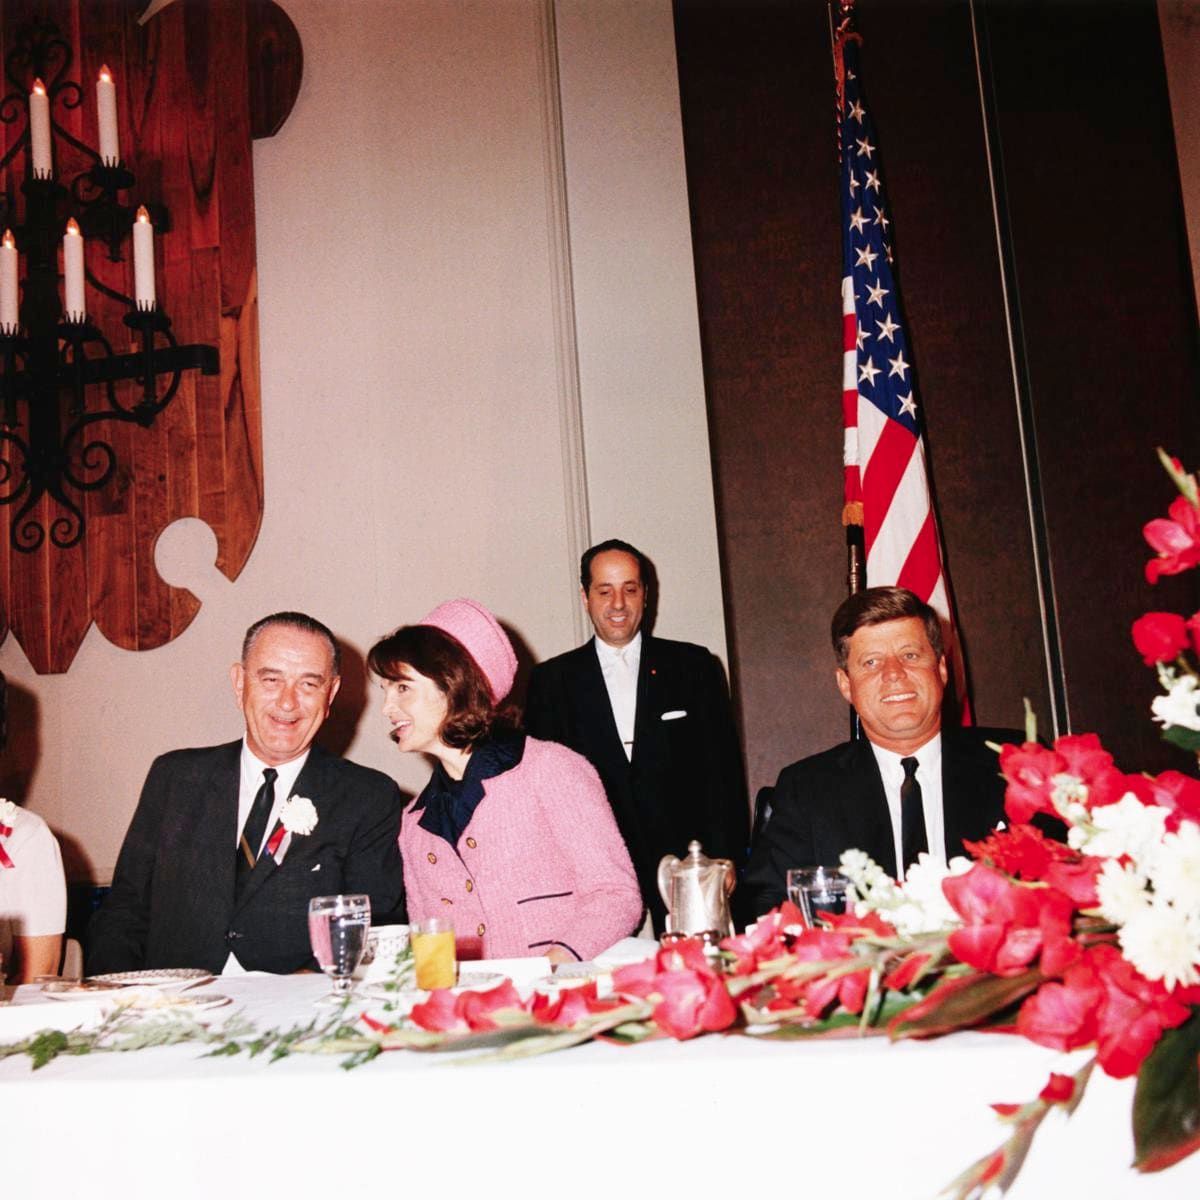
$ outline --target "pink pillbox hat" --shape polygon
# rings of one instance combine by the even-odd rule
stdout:
[[[511,691],[517,668],[517,659],[510,641],[492,613],[476,601],[463,598],[441,603],[418,623],[437,628],[453,637],[464,647],[486,678],[494,703],[499,703]]]

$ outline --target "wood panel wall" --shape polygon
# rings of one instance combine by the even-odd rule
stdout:
[[[94,84],[102,62],[112,69],[117,86],[122,155],[138,181],[125,200],[166,205],[172,228],[156,237],[157,296],[180,343],[205,343],[220,348],[220,377],[185,373],[176,398],[151,430],[113,423],[102,426],[119,458],[118,474],[104,490],[87,496],[85,539],[68,551],[46,543],[31,555],[10,549],[8,523],[14,508],[0,507],[0,636],[10,629],[39,673],[66,671],[93,619],[105,637],[122,648],[141,650],[163,645],[184,630],[199,607],[192,593],[168,587],[155,572],[154,545],[164,526],[183,516],[197,516],[211,526],[219,543],[217,566],[231,579],[240,572],[258,535],[263,495],[253,192],[246,3],[176,2],[140,28],[135,19],[142,5],[119,0],[5,0],[0,18],[0,56],[15,48],[17,32],[35,13],[51,17],[74,48],[69,76],[81,84],[83,103],[74,109],[57,106],[51,116],[73,135],[93,146],[97,143]],[[133,349],[131,333],[121,322],[125,307],[88,288],[88,312],[119,354]],[[102,245],[89,239],[86,265],[99,279],[127,296],[133,292],[130,246],[119,264],[108,263]],[[25,155],[19,153],[0,184],[20,215]],[[88,164],[58,139],[56,177],[68,181]],[[25,130],[23,119],[0,129],[6,147]],[[36,513],[47,528],[56,515],[54,502],[44,499]],[[123,402],[129,404],[133,384],[120,385]]]
[[[1153,5],[980,5],[992,36],[1002,160],[1007,166],[1019,292],[1065,657],[1065,677],[1075,729],[1098,729],[1128,766],[1186,765],[1158,742],[1147,715],[1156,682],[1129,645],[1128,625],[1147,606],[1187,608],[1190,589],[1177,581],[1152,597],[1141,578],[1140,526],[1170,499],[1152,454],[1159,440],[1197,462],[1195,321],[1185,277],[1181,210]],[[822,0],[675,0],[677,47],[734,688],[740,712],[752,788],[770,782],[783,764],[845,738],[848,716],[834,689],[827,621],[845,592],[845,557],[840,526],[840,239],[829,23]],[[923,402],[934,484],[980,724],[1019,724],[1027,695],[1048,730],[1049,688],[969,9],[965,0],[859,0],[864,79],[891,201],[899,279]],[[1075,51],[1068,34],[1082,22],[1088,33]]]

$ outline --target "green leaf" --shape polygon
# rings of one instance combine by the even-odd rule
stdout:
[[[1200,731],[1189,729],[1183,726],[1168,725],[1163,728],[1162,735],[1163,739],[1189,752],[1200,752]]]
[[[1193,1008],[1191,1017],[1181,1026],[1165,1032],[1139,1070],[1133,1106],[1133,1126],[1135,1146],[1135,1167],[1144,1172],[1161,1170],[1200,1149],[1200,1008]]]
[[[1041,972],[1035,969],[1013,976],[1001,977],[977,973],[943,980],[929,995],[895,1018],[888,1024],[888,1033],[894,1039],[904,1037],[931,1037],[982,1024],[1034,991],[1044,979]]]
[[[33,1037],[27,1045],[27,1052],[32,1061],[32,1067],[36,1070],[46,1065],[70,1047],[66,1033],[56,1030],[46,1030]]]
[[[1161,447],[1157,447],[1157,454],[1160,462],[1182,495],[1195,507],[1200,507],[1196,478],[1176,466],[1172,458]]]

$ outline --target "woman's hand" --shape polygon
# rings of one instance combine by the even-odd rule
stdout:
[[[574,955],[564,949],[560,946],[555,945],[549,948],[546,955],[552,966],[560,964],[573,963],[577,961]]]

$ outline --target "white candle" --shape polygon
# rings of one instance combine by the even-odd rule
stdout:
[[[0,333],[16,334],[19,324],[18,299],[18,254],[11,230],[5,230],[0,246]]]
[[[31,139],[32,169],[35,178],[50,179],[52,172],[49,102],[44,85],[40,79],[35,81],[29,100],[29,116]]]
[[[67,321],[81,324],[85,316],[84,283],[84,241],[77,223],[73,218],[68,221],[63,242],[65,289],[65,312]]]
[[[109,166],[116,166],[120,160],[120,155],[115,87],[109,69],[106,65],[101,67],[96,85],[99,131],[99,150],[102,163]]]
[[[151,310],[156,306],[153,228],[147,209],[142,205],[137,212],[133,228],[133,239],[135,290],[135,302],[139,310]]]

